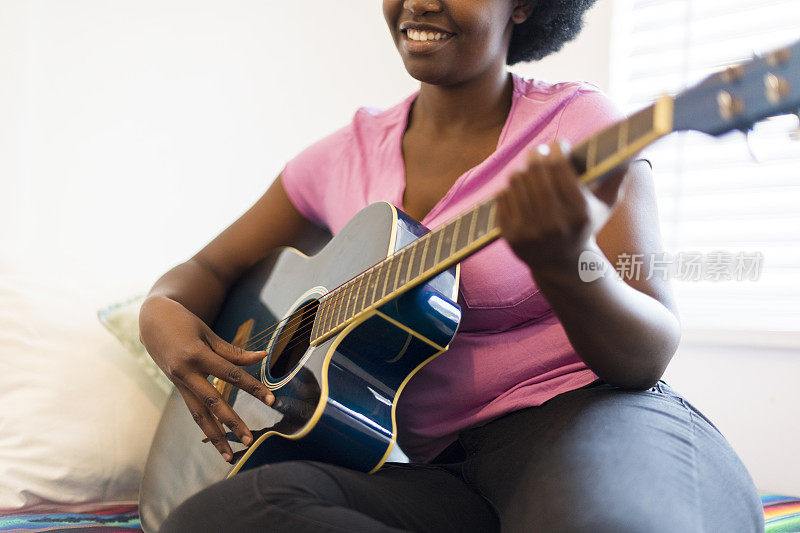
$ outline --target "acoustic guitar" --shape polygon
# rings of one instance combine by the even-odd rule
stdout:
[[[145,531],[157,531],[169,512],[199,490],[243,470],[285,460],[306,459],[328,462],[367,472],[374,472],[387,461],[409,461],[396,442],[395,407],[405,386],[424,365],[446,350],[458,327],[462,311],[455,302],[459,283],[458,263],[501,236],[496,219],[496,201],[490,198],[432,232],[388,203],[368,205],[312,257],[292,248],[278,249],[249,270],[231,290],[212,329],[236,345],[266,349],[269,355],[245,370],[271,389],[277,400],[269,406],[215,377],[214,385],[252,430],[255,441],[248,449],[231,433],[226,434],[235,453],[233,466],[225,462],[212,445],[201,442],[201,434],[177,391],[170,397],[153,441],[140,492],[140,517]],[[652,105],[603,130],[573,148],[569,157],[584,184],[601,181],[632,159],[646,146],[674,131],[695,130],[718,136],[732,130],[745,130],[766,117],[794,112],[800,107],[800,47],[800,42],[711,76],[678,96],[663,96]]]

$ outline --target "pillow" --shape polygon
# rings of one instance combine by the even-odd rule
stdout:
[[[97,321],[95,314],[99,301],[108,301],[107,295],[97,295],[97,283],[82,283],[49,265],[52,270],[44,273],[21,267],[15,269],[0,260],[0,410],[0,513],[57,509],[78,511],[98,503],[135,503],[144,464],[167,394]]]
[[[143,372],[152,378],[157,385],[163,389],[166,394],[171,393],[173,385],[151,358],[139,339],[138,318],[140,308],[145,298],[144,296],[137,296],[132,298],[109,306],[98,311],[98,317],[100,321],[119,341],[126,350],[133,356],[135,361],[141,366]]]

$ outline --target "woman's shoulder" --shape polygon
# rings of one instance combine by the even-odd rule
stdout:
[[[545,100],[554,98],[567,99],[573,99],[578,97],[587,95],[605,99],[611,101],[611,100],[598,86],[590,82],[580,80],[557,82],[550,82],[545,80],[533,78],[526,78],[516,74],[512,74],[514,83],[514,91],[520,96],[527,99],[536,100]]]
[[[572,81],[553,83],[537,79],[530,79],[514,75],[514,88],[520,102],[518,112],[535,121],[546,115],[554,124],[555,137],[575,142],[581,140],[586,135],[603,128],[624,118],[624,114],[616,103],[596,85],[585,81]]]

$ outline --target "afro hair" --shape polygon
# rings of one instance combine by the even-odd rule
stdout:
[[[543,58],[561,49],[564,44],[574,39],[581,32],[585,13],[597,0],[531,0],[533,7],[531,14],[526,21],[516,26],[513,31],[506,61],[509,66],[520,62],[535,61]]]

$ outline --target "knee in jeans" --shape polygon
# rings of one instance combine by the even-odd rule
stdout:
[[[162,532],[209,531],[220,531],[227,524],[237,523],[243,519],[242,515],[252,513],[253,506],[263,510],[276,507],[285,510],[297,510],[309,504],[322,500],[333,503],[340,503],[342,496],[339,487],[328,474],[308,461],[288,461],[243,472],[198,492],[172,511],[162,528]]]
[[[341,503],[340,489],[330,476],[318,467],[311,461],[301,461],[297,460],[278,463],[261,467],[258,471],[256,485],[264,503],[287,508],[310,501],[317,501],[322,500]]]

